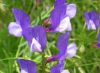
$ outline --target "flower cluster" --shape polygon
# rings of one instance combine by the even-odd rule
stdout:
[[[77,48],[75,43],[73,43],[68,46],[68,44],[70,36],[70,31],[72,31],[72,29],[70,19],[74,17],[76,13],[76,5],[74,4],[67,4],[65,0],[56,0],[55,4],[54,9],[51,13],[50,20],[51,18],[51,25],[49,29],[48,29],[49,31],[62,33],[62,34],[59,38],[57,44],[57,48],[58,48],[60,52],[58,54],[47,59],[47,63],[50,62],[57,60],[60,63],[55,66],[51,68],[51,73],[56,73],[54,72],[61,73],[69,73],[69,71],[68,70],[64,70],[64,64],[66,57],[70,57],[70,58],[76,55]],[[31,52],[43,52],[46,47],[47,40],[46,31],[44,27],[42,26],[36,26],[32,27],[31,25],[30,18],[25,12],[19,9],[15,8],[13,8],[12,11],[15,17],[16,21],[17,22],[11,22],[8,27],[9,31],[10,34],[16,36],[16,37],[20,37],[22,36],[27,40],[30,47]],[[19,59],[17,60],[20,65],[21,69],[21,73],[37,73],[37,70],[36,65],[33,61],[21,59]]]
[[[44,26],[38,25],[33,27],[31,24],[30,18],[28,14],[21,10],[16,8],[13,8],[12,11],[15,17],[16,22],[11,22],[8,27],[9,33],[17,37],[22,37],[22,36],[27,40],[28,44],[30,47],[31,52],[44,52],[46,47],[47,41],[47,36],[45,36],[49,33],[47,32],[51,32],[55,33],[56,32],[61,33],[60,37],[58,39],[56,47],[58,48],[59,52],[59,53],[48,58],[47,59],[46,63],[48,63],[54,61],[58,61],[58,64],[52,67],[51,69],[51,73],[70,73],[68,69],[64,69],[64,66],[66,58],[71,58],[75,56],[77,51],[77,47],[75,43],[74,42],[69,44],[70,35],[72,30],[71,21],[72,18],[75,17],[77,9],[76,4],[70,4],[66,3],[66,0],[56,0],[55,2],[53,11],[51,13],[50,18],[51,22],[51,26],[48,28],[42,27]],[[90,12],[86,12],[85,15],[87,28],[88,30],[92,29],[95,30],[99,29],[99,14],[94,11]],[[38,72],[36,63],[30,60],[21,59],[17,59],[18,64],[19,63],[21,71],[21,73],[36,73]],[[97,45],[99,48],[100,46],[100,32],[99,34],[99,41]]]

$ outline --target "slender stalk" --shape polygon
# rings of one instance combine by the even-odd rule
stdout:
[[[19,53],[21,49],[19,45],[20,45],[23,39],[23,36],[20,40],[20,42],[18,46],[18,49],[16,53],[16,58],[18,58],[19,54]],[[18,66],[18,65],[15,60],[15,64],[17,72],[20,73]]]
[[[47,73],[45,72],[45,68],[46,64],[45,66],[46,61],[45,57],[45,53],[43,51],[42,56],[42,73]]]
[[[19,53],[21,49],[19,45],[22,43],[23,37],[20,39],[20,42],[18,46],[18,49],[16,53],[16,59],[19,55]]]
[[[13,57],[15,58],[11,57],[13,58],[8,58],[0,59],[0,61],[11,60],[15,60],[17,58]]]

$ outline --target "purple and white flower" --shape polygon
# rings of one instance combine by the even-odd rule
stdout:
[[[23,35],[26,40],[27,40],[29,45],[32,52],[43,52],[46,47],[47,39],[45,28],[41,26],[35,26],[33,27],[26,30],[28,31],[24,32],[23,31]]]
[[[27,15],[29,14],[27,14],[23,11],[19,9],[15,8],[13,8],[12,11],[15,17],[16,21],[17,22],[11,22],[8,27],[9,32],[12,36],[13,35],[17,37],[21,37],[22,36],[27,40],[29,45],[32,52],[42,52],[46,47],[47,38],[46,37],[46,33],[44,27],[40,26],[31,27],[30,17]]]
[[[20,73],[37,73],[37,67],[36,63],[30,60],[21,59],[17,59],[17,63],[18,62],[20,66],[20,71],[21,69]]]
[[[93,30],[97,30],[99,27],[100,19],[99,21],[100,17],[99,19],[99,15],[96,11],[92,11],[90,12],[85,12],[85,16],[87,28],[88,30],[92,29]]]
[[[65,32],[67,29],[67,31],[71,31],[72,29],[70,19],[74,17],[76,14],[76,9],[77,11],[76,6],[75,4],[67,4],[65,0],[61,0],[60,2],[60,0],[56,0],[54,9],[51,13],[50,17],[51,19],[51,25],[50,30],[52,30],[56,32]]]
[[[15,17],[16,22],[15,20],[15,22],[10,22],[9,26],[8,27],[9,32],[12,36],[13,35],[17,37],[21,37],[22,36],[24,31],[26,31],[27,28],[31,27],[30,17],[27,15],[29,14],[27,14],[22,10],[15,8],[13,8],[12,11]]]
[[[70,32],[66,32],[66,33],[60,36],[58,40],[57,47],[59,50],[60,51],[59,54],[53,56],[48,58],[47,62],[49,62],[61,59],[62,57],[62,59],[66,59],[68,56],[68,58],[72,58],[72,57],[76,56],[77,48],[76,44],[74,43],[72,43],[68,45],[68,41],[70,36]]]
[[[98,30],[100,26],[100,19],[99,15],[96,11],[92,11],[90,12],[85,12],[85,16],[87,28],[89,30],[93,29],[91,30]],[[100,48],[100,33],[99,31],[98,38],[98,44],[97,42],[96,47]]]
[[[69,73],[71,73],[67,70],[64,70],[64,64],[67,56],[68,57],[74,57],[76,54],[77,48],[75,43],[71,43],[68,47],[68,43],[70,36],[70,32],[67,32],[65,33],[59,37],[57,44],[57,48],[58,48],[60,52],[58,54],[51,57],[47,59],[47,62],[49,62],[53,61],[58,60],[59,63],[55,66],[54,65],[51,69],[51,73],[66,73],[64,72]]]
[[[66,57],[70,57],[71,58],[75,56],[76,55],[77,47],[75,43],[71,43],[68,47],[68,43],[70,36],[70,32],[67,32],[65,33],[59,37],[57,44],[57,48],[59,49],[59,53],[58,54],[51,57],[47,59],[47,62],[49,62],[53,61],[58,60],[59,63],[51,68],[51,73],[71,73],[69,71],[64,69],[64,65],[65,63]]]
[[[63,58],[65,58],[67,53],[66,54],[67,50],[68,41],[70,37],[70,32],[67,32],[65,33],[59,37],[57,44],[57,48],[59,49],[59,54],[55,55],[52,57],[48,58],[47,62],[49,62],[57,60]]]

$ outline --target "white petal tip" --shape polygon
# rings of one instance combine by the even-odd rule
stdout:
[[[66,17],[62,19],[59,25],[56,29],[56,31],[63,32],[65,32],[67,30],[68,31],[72,31],[72,29],[70,19],[69,17]]]
[[[76,14],[77,9],[76,4],[69,4],[67,7],[66,14],[71,18],[73,18]]]
[[[60,73],[70,73],[69,70],[64,70]]]
[[[22,35],[22,30],[20,25],[14,22],[11,22],[8,27],[8,30],[10,34],[16,36],[17,37],[21,37]]]
[[[32,40],[31,47],[32,48],[30,48],[32,52],[42,52],[41,45],[34,37]]]
[[[67,56],[70,58],[74,57],[75,56],[76,56],[77,51],[77,47],[75,43],[72,43],[69,45],[68,46],[67,50],[68,48],[67,52]]]

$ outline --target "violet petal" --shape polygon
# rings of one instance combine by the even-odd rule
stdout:
[[[62,6],[55,8],[54,9],[51,13],[50,17],[51,19],[51,24],[52,24],[50,29],[53,30],[55,30],[59,25],[62,19],[66,17],[66,6],[68,5],[62,5]]]
[[[67,32],[65,33],[59,37],[57,44],[57,47],[60,51],[60,55],[64,55],[67,50],[67,47],[70,36],[70,32]]]
[[[60,65],[59,64],[57,65],[52,67],[51,69],[51,73],[61,73],[60,69]]]
[[[32,33],[32,27],[25,29],[28,31],[23,32],[23,36],[28,42],[29,46],[31,46],[33,36]]]
[[[65,33],[59,37],[57,44],[57,48],[58,48],[60,52],[58,54],[47,59],[47,62],[51,62],[52,61],[58,60],[62,61],[66,59],[67,51],[67,47],[70,36],[70,32],[67,32]]]
[[[43,51],[46,48],[46,43],[47,43],[46,31],[45,31],[44,27],[41,26],[35,26],[35,27],[28,29],[28,31],[25,32],[25,33],[23,33],[24,36],[27,40],[31,48],[32,53],[34,51],[34,52],[38,50],[39,52],[41,52],[41,50]],[[40,44],[41,45],[41,48],[38,48],[39,47],[38,45]],[[38,45],[36,43],[38,43]],[[33,39],[34,39],[34,42]],[[32,49],[34,49],[32,50]],[[33,47],[33,48],[32,48]],[[35,50],[36,49],[36,50]]]
[[[60,63],[56,65],[51,68],[51,73],[70,73],[69,70],[64,70],[64,65],[63,65]],[[62,68],[63,68],[63,69],[62,70]]]
[[[23,28],[21,29],[25,29],[29,27],[30,27],[31,23],[29,15],[27,14],[22,10],[15,8],[13,8],[12,11],[15,17],[16,21],[17,24],[21,24],[19,25]]]
[[[45,28],[41,26],[36,26],[32,29],[32,33],[33,37],[41,44],[42,51],[43,50],[46,48],[47,38]]]
[[[55,5],[55,7],[60,6],[66,3],[66,0],[56,0]]]
[[[31,24],[30,19],[31,18],[27,15],[29,14],[27,14],[22,10],[15,8],[13,8],[12,11],[15,17],[16,21],[17,22],[11,22],[8,27],[9,33],[17,37],[19,37],[23,35],[23,32],[26,32],[26,29],[32,26],[29,24]]]
[[[19,63],[21,71],[21,73],[37,73],[37,70],[36,63],[32,61],[28,60],[21,59],[17,59],[18,64]]]

